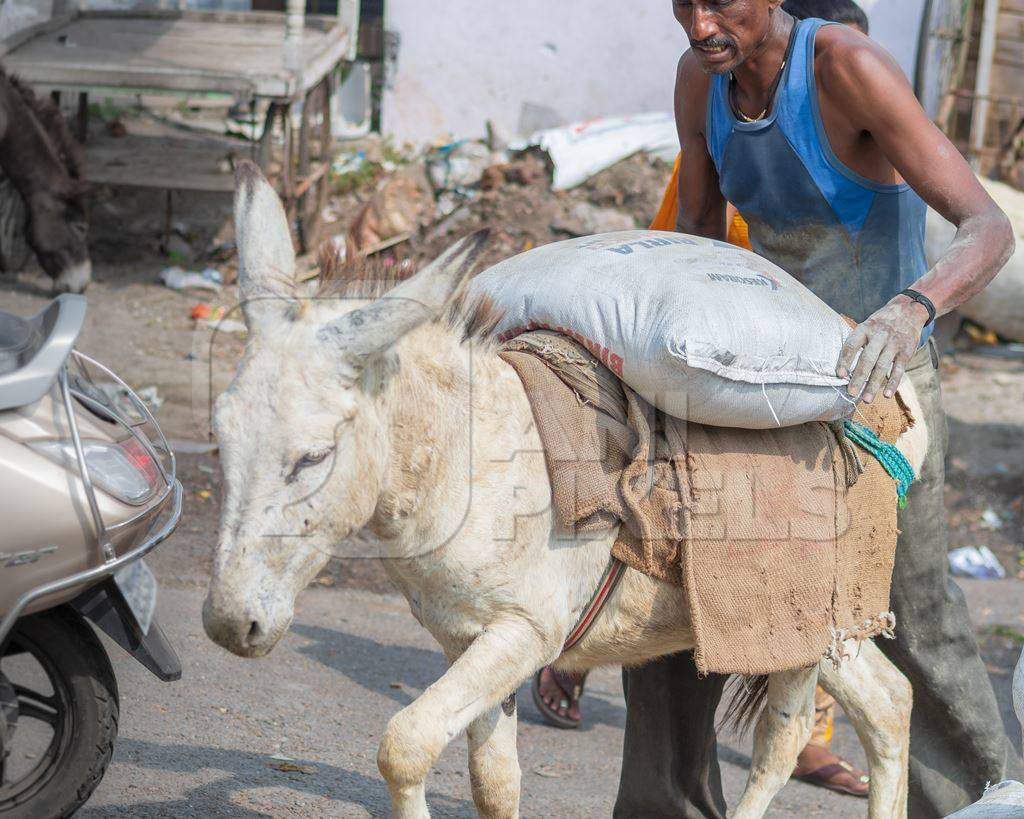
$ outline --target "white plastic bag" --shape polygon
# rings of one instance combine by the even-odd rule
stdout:
[[[474,292],[487,294],[506,312],[497,330],[504,339],[535,328],[554,329],[576,338],[640,395],[669,414],[703,424],[743,428],[769,428],[845,418],[855,409],[835,368],[849,329],[841,317],[792,277],[764,258],[726,243],[681,234],[652,231],[625,231],[549,244],[504,261],[475,277]]]
[[[571,189],[583,183],[599,172],[640,151],[651,152],[671,163],[678,151],[678,134],[674,116],[670,113],[650,113],[617,118],[601,118],[536,132],[528,140],[528,145],[537,145],[550,155],[554,169],[552,189],[557,191]]]

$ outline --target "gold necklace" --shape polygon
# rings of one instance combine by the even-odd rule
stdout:
[[[735,100],[735,93],[732,89],[733,103],[733,107],[737,115],[743,122],[750,123],[757,122],[763,120],[767,114],[771,105],[771,101],[778,84],[786,65],[786,60],[783,61],[769,91],[768,105],[763,109],[761,113],[751,118],[742,112]],[[730,77],[733,90],[736,84],[736,79],[734,74],[730,71]]]
[[[767,107],[760,113],[753,117],[749,117],[737,108],[737,113],[742,121],[749,123],[761,121],[767,115],[768,107]]]

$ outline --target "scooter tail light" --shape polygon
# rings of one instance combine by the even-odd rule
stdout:
[[[87,439],[82,440],[82,448],[90,478],[97,487],[121,501],[131,505],[142,505],[152,498],[157,489],[159,474],[157,466],[151,455],[140,442],[133,438],[121,442]],[[28,442],[29,447],[74,472],[78,472],[78,463],[73,442],[64,438]]]
[[[137,439],[133,437],[118,443],[134,466],[144,475],[149,486],[155,490],[160,480],[160,473],[157,463],[148,449]]]

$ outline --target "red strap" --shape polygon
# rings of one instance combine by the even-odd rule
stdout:
[[[562,650],[563,654],[582,640],[599,614],[624,573],[626,566],[616,558],[612,557],[595,593],[581,615],[576,625],[567,637]]]

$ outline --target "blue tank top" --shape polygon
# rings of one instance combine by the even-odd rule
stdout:
[[[736,119],[729,101],[729,75],[712,76],[707,111],[706,140],[725,196],[748,222],[751,244],[755,251],[793,275],[835,310],[861,322],[928,271],[924,247],[926,204],[907,184],[887,185],[867,180],[842,163],[831,149],[820,115],[814,70],[815,36],[825,21],[809,18],[798,23],[771,110],[765,119],[749,123]],[[932,330],[927,327],[922,342]]]

